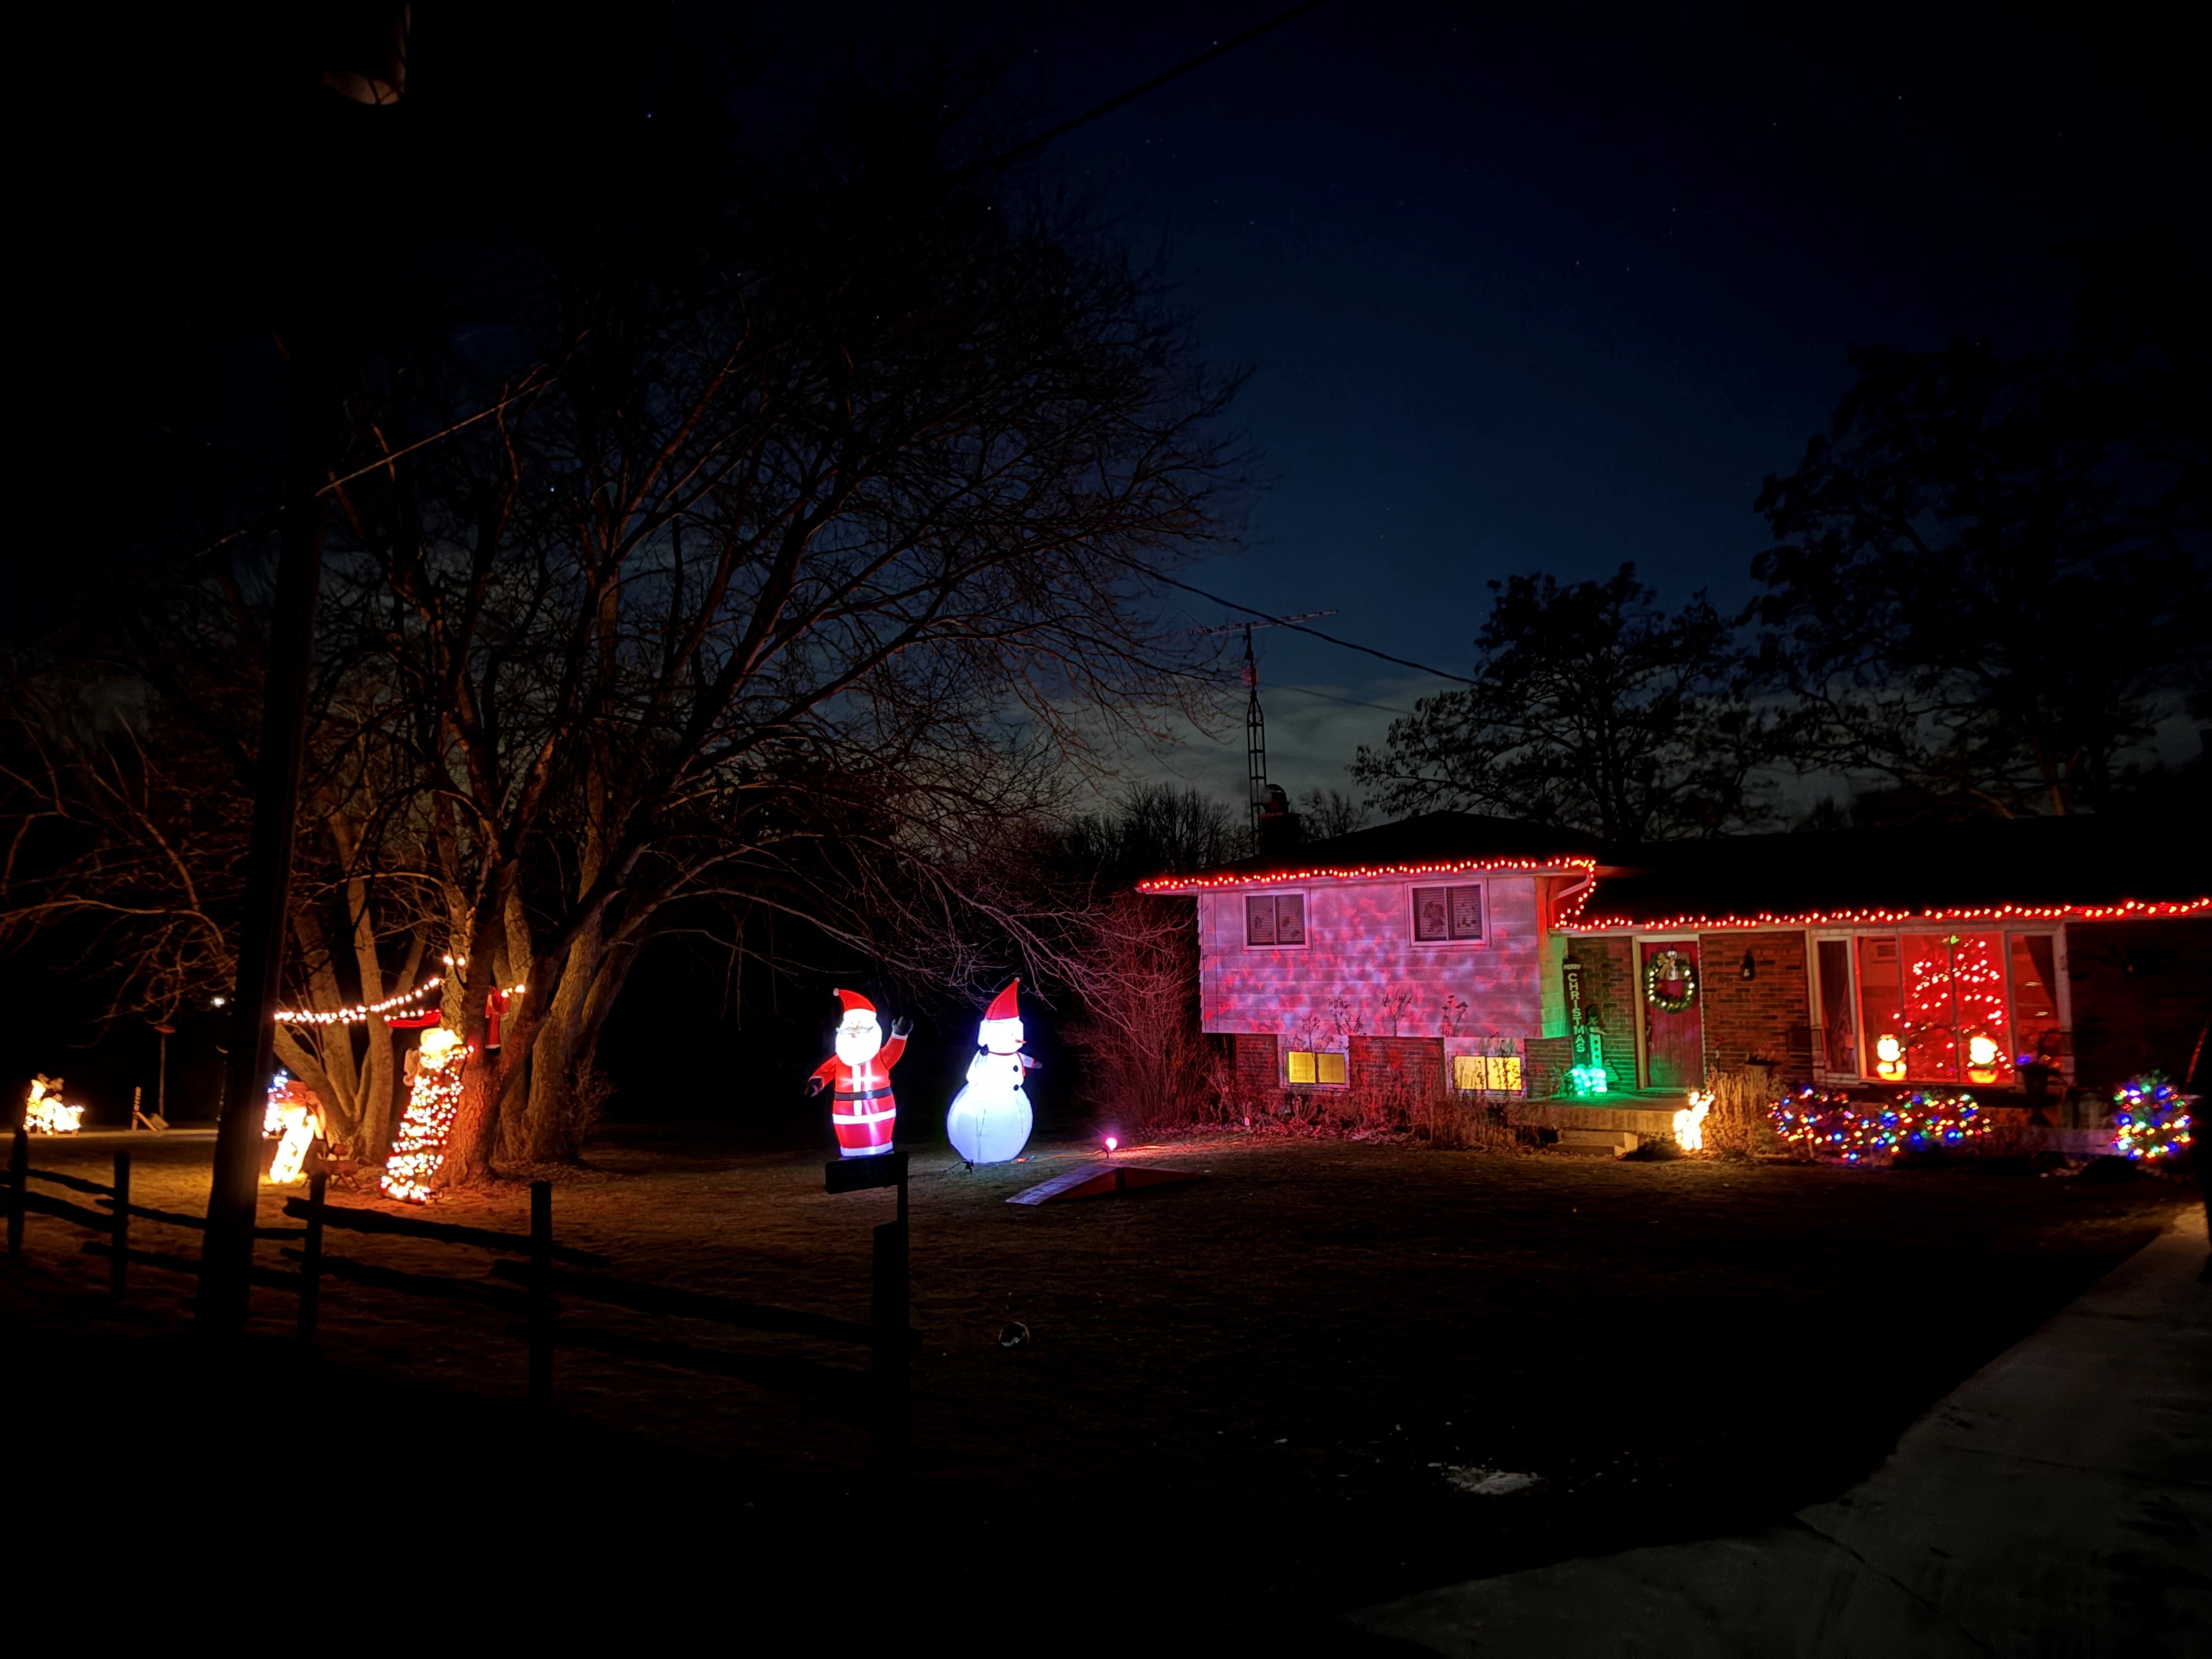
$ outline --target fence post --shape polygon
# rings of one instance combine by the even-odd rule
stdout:
[[[113,1156],[113,1209],[111,1236],[110,1299],[120,1302],[125,1294],[128,1262],[131,1180],[131,1157],[127,1152],[118,1151]]]
[[[872,1468],[878,1480],[895,1483],[903,1476],[907,1461],[909,1424],[908,1374],[909,1274],[907,1222],[903,1218],[877,1225],[873,1231],[872,1322],[873,1328],[871,1372],[872,1416],[871,1440]],[[900,1183],[902,1209],[906,1187]]]
[[[543,1180],[532,1182],[529,1300],[529,1394],[532,1408],[540,1412],[550,1409],[552,1396],[554,1309],[551,1284],[552,1215],[552,1183]]]
[[[24,1226],[24,1194],[27,1182],[28,1156],[27,1132],[19,1126],[14,1132],[10,1158],[10,1182],[7,1218],[7,1253],[11,1261],[21,1255]]]
[[[301,1343],[311,1345],[314,1339],[318,1314],[327,1173],[318,1171],[310,1176],[307,1217],[301,1255],[297,1336]]]

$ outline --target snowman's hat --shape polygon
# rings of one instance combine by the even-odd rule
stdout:
[[[1017,979],[998,994],[987,1010],[978,1030],[979,1045],[993,1053],[1009,1054],[1021,1048],[1025,1038],[1017,1000],[1018,983]]]
[[[877,1012],[876,1006],[869,999],[856,992],[838,988],[833,994],[841,1000],[843,1012],[848,1013],[858,1011]]]

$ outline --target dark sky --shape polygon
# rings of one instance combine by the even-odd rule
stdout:
[[[2101,9],[2094,34],[2053,10],[1943,6],[1708,12],[1613,6],[1511,14],[1386,0],[1340,0],[1060,141],[1040,166],[1090,191],[1135,248],[1158,252],[1207,352],[1253,372],[1240,415],[1270,481],[1252,509],[1249,549],[1194,573],[1200,585],[1278,611],[1336,611],[1321,627],[1405,657],[1464,672],[1492,578],[1528,569],[1578,580],[1632,561],[1672,604],[1702,585],[1737,603],[1763,535],[1750,505],[1767,472],[1790,468],[1846,386],[1854,344],[1933,345],[1963,333],[2024,349],[2063,339],[2073,305],[2072,269],[2053,252],[2068,238],[2169,222],[2203,252],[2205,130],[2195,52],[2155,13]],[[255,88],[297,41],[252,14],[152,13],[120,33],[93,11],[45,15],[24,156],[27,269],[48,297],[17,313],[16,373],[49,437],[94,465],[119,363],[143,378],[181,313],[250,313],[258,276],[311,246],[359,256],[415,187],[374,169],[293,190],[310,223],[271,210],[282,169]],[[799,82],[818,79],[839,35],[878,60],[936,27],[960,49],[1012,52],[1012,91],[1040,125],[1090,106],[1278,12],[1274,0],[1187,0],[1179,4],[939,0],[937,9],[766,2],[760,39],[783,38]],[[617,104],[608,70],[643,14],[431,3],[415,8],[424,52],[459,28],[485,86],[468,154],[453,159],[458,198],[577,143]],[[1439,684],[1279,630],[1262,636],[1273,776],[1293,789],[1337,783],[1356,744],[1380,739],[1391,707]],[[1183,748],[1172,766],[1235,799],[1243,793],[1241,730]],[[65,520],[92,487],[46,492]],[[1231,614],[1194,600],[1194,624]]]
[[[2056,246],[2075,236],[2199,218],[2205,144],[2181,66],[2193,51],[2148,22],[2082,36],[2019,9],[1921,7],[1888,15],[1795,7],[1735,14],[1614,6],[1487,18],[1475,9],[1340,0],[1062,140],[1056,163],[1097,190],[1139,246],[1165,237],[1180,301],[1215,355],[1254,370],[1241,414],[1273,479],[1251,515],[1249,550],[1198,571],[1197,584],[1280,612],[1336,609],[1322,629],[1462,673],[1492,578],[1526,569],[1582,579],[1630,561],[1674,603],[1704,586],[1725,604],[1747,598],[1763,526],[1750,507],[1765,474],[1790,469],[1847,386],[1854,344],[1933,345],[1958,334],[2032,349],[2067,337],[2075,285]],[[1062,115],[1090,106],[1280,10],[1265,0],[1187,5],[951,9],[971,38],[1021,40],[1037,106]],[[1272,776],[1294,789],[1334,782],[1357,741],[1378,739],[1389,715],[1283,690],[1267,695]],[[1280,630],[1265,639],[1264,682],[1399,707],[1435,683]],[[1178,770],[1241,799],[1242,733],[1183,753]],[[1197,623],[1226,615],[1194,601]]]

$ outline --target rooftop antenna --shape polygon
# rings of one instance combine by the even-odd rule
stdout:
[[[1264,720],[1260,698],[1252,637],[1254,629],[1296,623],[1338,613],[1334,609],[1289,617],[1273,617],[1189,630],[1194,635],[1213,635],[1242,631],[1245,639],[1241,681],[1249,692],[1246,726],[1248,746],[1248,818],[1255,851],[1258,847],[1259,824],[1267,791]]]

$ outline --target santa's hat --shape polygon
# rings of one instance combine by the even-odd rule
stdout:
[[[877,1012],[875,1006],[870,1000],[856,992],[839,988],[833,994],[840,999],[844,1013],[863,1011],[872,1013]]]
[[[1018,978],[1012,981],[997,994],[985,1012],[984,1018],[988,1021],[1012,1020],[1020,1018],[1017,998]]]

